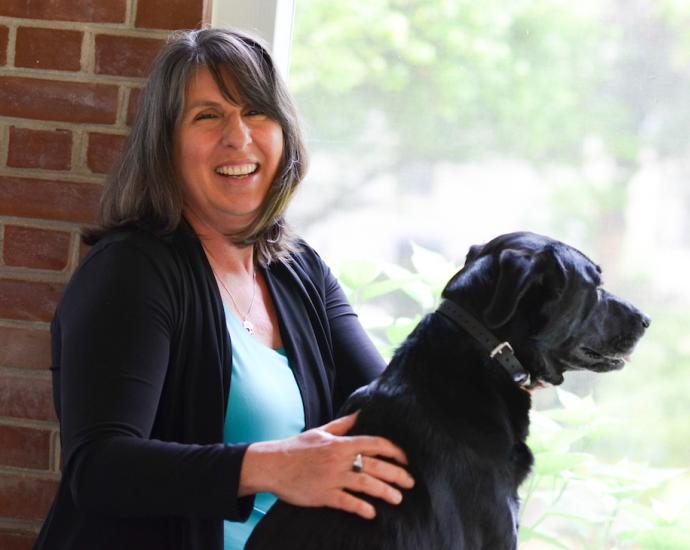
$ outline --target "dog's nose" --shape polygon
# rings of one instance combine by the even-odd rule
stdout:
[[[640,323],[644,329],[646,329],[650,326],[651,322],[651,318],[640,312],[638,312],[638,318]]]

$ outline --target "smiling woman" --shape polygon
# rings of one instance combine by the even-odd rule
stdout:
[[[369,520],[376,515],[375,504],[401,502],[401,488],[413,486],[403,451],[384,437],[345,437],[357,415],[332,420],[347,395],[379,374],[385,363],[368,338],[330,270],[311,247],[288,231],[283,212],[306,171],[305,153],[295,109],[266,49],[255,39],[233,30],[207,29],[174,35],[156,60],[122,156],[105,187],[97,226],[86,231],[85,240],[93,246],[75,273],[58,306],[52,325],[52,369],[56,412],[60,422],[64,469],[60,487],[35,549],[237,550],[277,497],[297,505],[336,507]],[[362,468],[353,471],[354,457],[361,457]],[[374,499],[355,497],[355,490]]]
[[[233,235],[241,231],[255,219],[274,180],[282,160],[283,150],[283,133],[279,123],[252,106],[237,103],[238,92],[230,95],[228,90],[236,88],[225,70],[222,75],[221,88],[208,68],[201,66],[191,78],[187,88],[183,113],[174,137],[174,163],[182,182],[183,203],[188,220],[198,231],[209,225],[223,234]]]
[[[139,101],[139,108],[123,154],[110,176],[101,201],[98,226],[87,231],[84,239],[93,244],[108,230],[129,223],[164,235],[178,226],[182,216],[184,180],[178,169],[193,169],[176,165],[182,160],[174,151],[183,144],[185,131],[199,121],[189,120],[191,103],[199,103],[195,115],[207,120],[216,117],[226,120],[231,106],[242,111],[245,124],[235,130],[257,128],[247,123],[254,118],[261,119],[266,127],[274,125],[282,132],[282,150],[278,151],[278,166],[262,207],[248,223],[233,230],[233,242],[252,244],[256,247],[257,258],[262,262],[280,258],[293,249],[294,239],[284,220],[284,212],[294,192],[306,173],[307,156],[295,107],[272,61],[262,46],[250,37],[233,40],[223,37],[223,31],[210,29],[202,32],[174,35],[166,48],[161,52]],[[201,128],[216,127],[212,123],[204,122]],[[229,159],[220,158],[220,166]],[[209,140],[204,136],[204,143],[209,147]],[[223,134],[230,128],[226,125]]]

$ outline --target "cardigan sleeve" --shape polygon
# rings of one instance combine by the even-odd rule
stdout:
[[[191,518],[210,517],[244,519],[251,509],[251,499],[237,499],[241,463],[246,447],[221,444],[184,444],[152,438],[160,398],[169,374],[171,341],[179,310],[179,290],[169,264],[128,243],[117,242],[107,244],[91,254],[75,274],[64,295],[53,323],[53,366],[56,406],[60,422],[65,465],[63,475],[68,480],[75,505],[90,514],[120,517],[147,517],[178,516]]]

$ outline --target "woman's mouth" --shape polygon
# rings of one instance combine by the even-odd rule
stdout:
[[[239,178],[248,176],[254,173],[258,170],[259,166],[257,163],[246,163],[248,164],[232,165],[223,166],[216,168],[215,172],[220,175],[228,177]]]

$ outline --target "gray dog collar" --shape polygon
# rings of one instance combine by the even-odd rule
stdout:
[[[501,342],[484,326],[476,319],[461,307],[452,301],[444,299],[436,310],[445,316],[470,334],[489,351],[489,357],[499,362],[517,384],[523,386],[529,383],[529,374],[516,357],[509,341]]]

